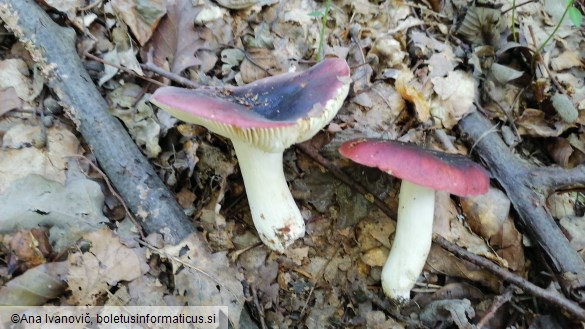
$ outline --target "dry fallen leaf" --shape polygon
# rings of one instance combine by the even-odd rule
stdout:
[[[450,71],[446,78],[438,77],[432,78],[433,88],[438,97],[435,97],[432,103],[431,110],[432,115],[440,120],[445,128],[453,128],[463,116],[474,110],[473,104],[476,94],[476,87],[474,78],[470,75],[460,70]]]
[[[551,66],[553,70],[558,71],[568,69],[574,67],[582,67],[585,65],[582,61],[582,57],[578,53],[574,51],[566,50],[558,56],[552,59],[551,60]]]
[[[18,97],[23,100],[29,100],[30,98],[32,86],[32,81],[30,77],[28,77],[28,68],[25,62],[21,59],[7,59],[0,62],[0,89],[4,89],[13,87]]]
[[[180,305],[177,303],[166,303],[164,298],[167,293],[166,287],[159,280],[148,275],[144,275],[128,283],[128,292],[130,299],[128,305]]]
[[[16,233],[5,238],[5,240],[9,237],[9,258],[8,263],[10,271],[18,270],[23,272],[31,268],[47,262],[47,257],[51,254],[52,250],[46,231],[40,228],[33,228],[31,229],[25,229],[17,231]]]
[[[43,2],[61,12],[67,14],[68,18],[72,20],[76,20],[76,9],[83,7],[85,1],[81,0],[43,0]]]
[[[565,217],[570,217],[576,215],[575,210],[575,203],[579,198],[576,194],[572,193],[553,193],[547,197],[546,204],[547,208],[551,214],[555,219],[561,219]]]
[[[67,262],[59,262],[57,263],[47,263],[28,270],[23,274],[7,282],[4,286],[0,288],[0,305],[7,306],[29,306],[42,305],[51,299],[57,298],[62,295],[67,287],[65,280],[65,275],[67,272]]]
[[[437,246],[432,246],[425,267],[425,269],[434,273],[439,273],[448,276],[457,277],[478,283],[498,292],[502,284],[501,280],[488,271],[470,263],[463,261],[452,254]]]
[[[101,227],[107,220],[102,213],[104,197],[99,184],[87,179],[78,179],[70,181],[64,186],[57,182],[51,181],[37,175],[31,175],[13,182],[6,190],[0,201],[0,208],[2,212],[0,216],[0,231],[7,232],[22,228],[32,228],[42,226],[50,227],[50,241],[57,252],[75,243],[83,234]]]
[[[112,0],[110,3],[122,20],[129,26],[139,43],[143,45],[149,40],[154,30],[157,26],[160,20],[166,12],[165,1],[161,0],[149,0],[146,4],[138,0]]]
[[[14,87],[10,87],[0,90],[0,117],[6,113],[12,110],[21,108],[23,103],[21,99],[17,95]]]
[[[579,251],[585,248],[585,217],[567,216],[560,219],[560,224],[565,234],[574,248]]]
[[[422,92],[416,87],[412,85],[413,81],[413,74],[409,71],[402,71],[395,84],[396,89],[404,99],[411,103],[415,104],[415,108],[418,118],[422,122],[427,122],[430,118],[430,106]]]
[[[146,53],[150,48],[154,48],[154,63],[162,67],[169,67],[172,73],[180,73],[187,68],[192,66],[199,65],[200,61],[195,57],[197,50],[204,46],[204,42],[201,38],[199,31],[195,29],[194,24],[195,19],[201,10],[203,5],[196,5],[190,0],[177,0],[168,4],[167,9],[167,16],[163,19],[150,40],[142,49],[144,59]]]
[[[464,247],[471,252],[488,258],[499,263],[501,266],[507,266],[507,261],[495,255],[493,251],[481,237],[473,233],[466,225],[463,221],[459,220],[458,212],[452,200],[447,192],[437,191],[435,203],[435,216],[433,224],[433,232],[439,234],[450,241]]]
[[[421,321],[427,326],[433,328],[439,325],[450,324],[455,324],[460,329],[471,329],[475,327],[468,321],[475,317],[475,311],[471,305],[470,301],[466,299],[461,300],[453,299],[444,300],[431,302],[420,314]]]
[[[197,21],[203,19],[199,16],[207,6],[214,6],[208,0],[195,3],[190,0],[178,0],[167,4],[167,16],[163,19],[150,40],[142,49],[142,57],[147,58],[146,54],[152,47],[154,63],[161,67],[167,67],[174,73],[180,73],[186,69],[195,66],[200,66],[204,72],[212,68],[216,60],[215,50],[232,42],[231,16],[227,15],[227,11],[221,9],[222,16],[202,25],[196,25]],[[200,54],[199,49],[205,50]]]
[[[540,110],[530,108],[526,108],[521,115],[517,118],[515,122],[518,128],[518,132],[522,135],[541,137],[556,137],[563,133],[563,132],[574,125],[566,123],[565,122],[557,121],[551,123],[545,116],[544,112]]]
[[[146,262],[146,254],[144,248],[130,248],[123,245],[115,234],[107,227],[84,235],[84,239],[91,243],[91,249],[87,252],[80,251],[69,255],[68,259],[69,271],[68,278],[69,288],[72,294],[69,301],[75,305],[96,305],[97,301],[106,296],[111,287],[115,286],[121,281],[131,281],[140,277],[148,271],[149,267]]]
[[[498,189],[494,188],[490,188],[487,193],[483,195],[461,198],[461,205],[463,210],[467,217],[467,222],[473,231],[488,240],[500,231],[504,222],[508,217],[510,209],[511,203],[504,193]]]
[[[508,266],[511,270],[522,272],[525,264],[522,234],[519,233],[515,227],[513,219],[509,217],[510,201],[502,191],[494,188],[490,188],[487,194],[478,196],[462,198],[461,203],[462,208],[467,217],[467,221],[472,230],[480,235],[489,242],[491,247],[495,250],[498,255],[507,261]]]
[[[543,143],[548,153],[554,161],[554,162],[562,167],[566,168],[570,168],[570,158],[574,151],[572,146],[568,140],[564,138],[552,138],[545,143]]]
[[[381,311],[369,311],[364,315],[367,324],[367,328],[372,329],[402,329],[405,327],[391,318],[387,319],[387,316]]]
[[[240,69],[242,79],[246,84],[269,76],[268,72],[275,73],[279,73],[280,70],[276,59],[271,50],[264,48],[253,48],[247,50],[249,58],[253,60],[255,64],[254,64],[246,57],[242,62]]]
[[[149,158],[156,158],[162,150],[159,144],[160,127],[155,117],[153,108],[147,102],[150,95],[143,92],[142,88],[137,85],[131,83],[127,83],[109,93],[109,97],[114,105],[110,109],[110,113],[122,120],[138,146],[142,147]]]
[[[242,276],[234,268],[229,266],[228,260],[224,253],[217,253],[201,257],[202,251],[195,237],[191,236],[175,246],[168,246],[163,249],[164,254],[170,256],[173,266],[176,293],[184,297],[190,306],[206,306],[221,305],[229,307],[229,319],[236,329],[239,328],[239,321],[244,303],[243,288],[238,278]]]
[[[458,60],[455,56],[450,48],[446,48],[445,51],[438,53],[433,54],[426,62],[428,64],[430,73],[429,74],[430,78],[447,76],[447,75],[454,70],[458,63]]]
[[[0,151],[0,193],[5,190],[8,185],[15,180],[31,174],[37,174],[49,179],[63,183],[65,180],[65,170],[67,167],[68,156],[74,155],[79,153],[79,142],[76,136],[72,133],[63,125],[56,125],[46,130],[46,148],[41,149],[29,146],[35,145],[39,145],[39,139],[44,139],[40,125],[33,125],[16,123],[5,132],[2,143],[3,147]]]

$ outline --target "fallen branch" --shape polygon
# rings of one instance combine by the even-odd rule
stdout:
[[[583,289],[585,289],[585,263],[579,254],[570,244],[546,208],[545,199],[549,194],[555,190],[566,187],[573,187],[578,183],[585,183],[585,165],[570,170],[555,168],[538,168],[522,161],[510,151],[496,131],[489,132],[492,126],[490,121],[478,113],[473,113],[460,121],[458,125],[463,139],[473,146],[473,150],[485,161],[487,167],[506,192],[518,215],[518,219],[524,229],[535,245],[540,248],[554,272],[565,294],[583,302]]]
[[[195,232],[195,228],[176,201],[174,196],[167,188],[118,120],[109,114],[108,106],[86,71],[76,51],[75,42],[76,35],[72,29],[59,26],[32,0],[0,0],[0,17],[4,23],[23,43],[48,80],[48,85],[59,97],[69,116],[76,124],[79,131],[91,149],[102,168],[131,211],[147,233],[159,232],[167,244],[175,244]],[[207,244],[196,235],[193,241],[199,251],[198,256],[213,262]],[[240,324],[240,328],[257,328],[244,310]]]
[[[581,321],[585,321],[585,310],[576,303],[566,298],[558,292],[547,290],[537,286],[521,277],[506,270],[494,263],[484,258],[479,257],[476,255],[449,242],[441,236],[435,234],[433,242],[440,244],[445,249],[465,260],[469,261],[494,274],[502,279],[519,287],[526,292],[542,300],[559,307],[565,310],[576,318]]]
[[[121,123],[108,113],[108,105],[95,86],[85,69],[76,51],[75,44],[75,33],[72,29],[59,26],[32,0],[0,0],[0,17],[6,25],[24,44],[47,78],[49,87],[58,95],[69,116],[76,124],[78,130],[90,147],[100,165],[147,233],[158,232],[164,236],[166,242],[176,244],[194,231],[193,226],[162,181],[127,133]],[[201,241],[201,248],[206,249],[206,245]]]

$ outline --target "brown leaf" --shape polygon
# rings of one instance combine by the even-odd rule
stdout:
[[[451,254],[438,246],[432,246],[425,267],[426,269],[436,273],[440,273],[449,276],[464,278],[471,281],[478,282],[496,291],[498,291],[502,283],[499,278],[496,277],[488,271],[470,263],[462,260]]]
[[[567,50],[561,54],[557,57],[551,59],[551,67],[556,71],[558,71],[574,67],[583,67],[582,59],[577,52]]]
[[[0,305],[11,306],[41,305],[49,300],[61,296],[67,286],[64,281],[63,278],[67,270],[67,262],[59,262],[57,263],[47,263],[28,270],[23,274],[13,279],[0,288]]]
[[[463,198],[461,200],[461,205],[468,219],[469,226],[477,233],[486,239],[499,256],[506,260],[509,268],[515,271],[523,271],[525,262],[522,241],[522,236],[515,227],[512,219],[509,215],[510,205],[510,201],[502,191],[491,187],[487,194],[478,196]]]
[[[448,76],[444,78],[440,77],[432,78],[433,88],[438,97],[434,98],[431,110],[434,117],[436,117],[440,119],[444,127],[449,128],[454,127],[461,118],[468,113],[474,110],[473,102],[475,99],[476,92],[475,79],[470,75],[458,70],[449,72]]]
[[[240,67],[240,71],[242,79],[246,84],[262,78],[269,76],[268,72],[279,71],[274,69],[279,67],[277,61],[271,50],[264,48],[254,48],[247,50],[249,56],[255,63],[255,64],[246,58],[242,63]]]
[[[47,262],[46,257],[50,255],[52,249],[48,239],[47,232],[39,228],[34,228],[30,229],[25,229],[17,231],[12,237],[9,244],[10,250],[10,259],[9,263],[14,269],[18,268],[23,272],[30,268],[31,268]]]
[[[238,279],[241,275],[233,268],[229,266],[228,260],[224,253],[207,254],[198,247],[199,242],[191,235],[178,245],[165,247],[164,252],[172,258],[176,292],[184,297],[190,306],[202,306],[223,305],[229,307],[229,318],[235,328],[239,328],[239,319],[244,304],[243,287]]]
[[[564,138],[553,138],[553,140],[545,145],[547,150],[549,154],[556,163],[561,166],[565,168],[569,168],[569,160],[574,150],[569,142]]]
[[[492,250],[483,239],[470,230],[462,221],[457,219],[459,213],[447,192],[436,191],[435,216],[433,224],[433,232],[441,235],[447,239],[465,248],[469,251],[478,255],[481,255],[501,264],[503,266],[507,266],[507,262],[494,254]]]
[[[376,329],[402,329],[405,327],[391,318],[387,319],[386,315],[381,311],[368,311],[364,316],[366,320],[367,324],[367,328]]]
[[[17,95],[15,89],[12,87],[0,90],[0,117],[6,113],[12,110],[21,108],[23,102]]]
[[[196,52],[202,47],[204,42],[201,38],[200,31],[196,30],[194,26],[194,21],[196,17],[202,9],[203,5],[193,5],[192,0],[178,0],[167,5],[167,17],[163,19],[158,28],[153,35],[151,41],[143,48],[143,52],[147,52],[150,48],[154,48],[154,63],[159,66],[167,67],[166,62],[173,73],[180,73],[187,68],[192,66],[199,65],[200,61],[195,56]],[[144,53],[142,58],[147,58]]]
[[[487,194],[473,197],[461,198],[461,205],[463,210],[467,217],[467,222],[473,231],[488,240],[498,233],[501,229],[504,221],[508,218],[511,202],[502,191],[495,188],[490,188]]]
[[[178,192],[176,196],[177,200],[181,206],[182,208],[186,209],[192,207],[195,200],[197,199],[197,195],[188,189],[187,188],[183,188],[180,192]]]
[[[103,296],[110,287],[114,286],[120,281],[131,281],[146,273],[149,268],[146,262],[145,250],[141,248],[131,248],[124,246],[113,232],[105,228],[89,233],[83,237],[92,244],[90,252],[79,252],[69,255],[68,259],[69,269],[68,283],[72,294],[70,302],[83,305],[95,305],[99,298]]]
[[[413,75],[410,71],[402,71],[402,72],[396,81],[396,89],[405,100],[414,104],[415,108],[418,118],[421,122],[427,122],[430,118],[430,106],[426,99],[421,91],[417,88],[412,85]]]
[[[0,62],[0,89],[3,89],[13,87],[18,97],[24,100],[29,100],[32,92],[32,83],[31,79],[28,75],[28,68],[25,62],[21,59],[13,59],[7,59]]]
[[[166,12],[166,9],[163,0],[150,0],[147,2],[136,0],[112,0],[110,3],[124,22],[129,26],[140,45],[144,45],[148,41],[159,22]]]
[[[560,220],[560,224],[565,234],[569,240],[571,245],[577,250],[581,250],[585,248],[585,217],[569,216],[564,217]]]
[[[570,217],[576,215],[575,210],[575,202],[578,200],[573,193],[551,193],[546,200],[546,206],[552,216],[556,219],[561,219],[565,217]]]
[[[526,108],[521,116],[517,118],[516,123],[520,135],[525,135],[541,137],[556,137],[558,136],[573,125],[562,122],[557,122],[551,123],[545,117],[545,113],[536,109]]]

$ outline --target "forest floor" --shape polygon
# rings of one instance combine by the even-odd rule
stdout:
[[[0,16],[5,24],[0,41],[0,305],[229,305],[230,326],[245,328],[582,328],[585,281],[585,209],[582,189],[585,184],[585,30],[582,23],[583,1],[445,1],[175,0],[0,0]],[[285,150],[284,173],[306,224],[306,234],[280,254],[263,246],[254,228],[237,159],[229,139],[177,119],[148,102],[153,92],[163,84],[187,87],[241,85],[286,72],[301,72],[330,56],[345,59],[350,67],[350,92],[334,119],[309,141]],[[336,151],[344,141],[361,138],[381,138],[413,143],[425,148],[464,155],[484,166],[493,176],[488,194],[461,198],[437,191],[433,231],[437,236],[409,304],[398,308],[384,295],[380,283],[381,270],[391,248],[395,230],[400,180],[376,169],[364,167],[345,159]],[[141,194],[137,184],[128,193],[122,180],[143,175],[126,168],[142,161],[123,154],[136,145],[155,172],[148,179],[160,179],[173,196],[132,201]],[[75,36],[70,50],[37,36],[18,17],[37,22],[45,14],[57,25],[38,25],[54,35]],[[58,58],[79,57],[99,100],[77,91],[68,78],[80,71]],[[113,138],[116,128],[100,130],[101,119],[88,119],[104,100],[103,112],[118,119],[122,133],[132,136],[131,144]],[[173,195],[184,213],[178,216],[155,212],[161,202],[174,206]],[[157,218],[173,223],[167,232]]]

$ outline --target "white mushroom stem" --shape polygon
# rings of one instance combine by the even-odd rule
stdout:
[[[233,139],[232,140],[245,186],[253,221],[260,238],[270,249],[281,252],[298,238],[304,236],[305,230],[305,224],[298,207],[293,198],[286,182],[283,170],[283,152],[271,153],[259,149],[248,143]]]
[[[435,199],[435,190],[402,180],[399,198],[397,225],[394,239],[390,253],[381,273],[382,288],[387,296],[400,302],[404,302],[410,300],[410,293],[424,267],[431,246]]]

